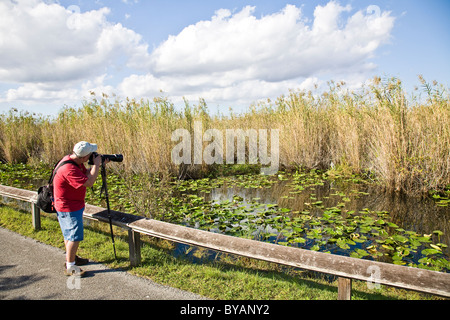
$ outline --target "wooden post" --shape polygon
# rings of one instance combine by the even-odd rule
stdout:
[[[352,280],[351,278],[338,277],[338,300],[351,300]]]
[[[41,229],[40,210],[40,209],[35,203],[31,203],[32,221],[33,226],[36,231]]]
[[[138,266],[141,262],[141,248],[140,233],[129,229],[128,233],[129,255],[130,263],[131,267],[133,267]]]

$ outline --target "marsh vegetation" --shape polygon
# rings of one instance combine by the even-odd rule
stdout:
[[[152,101],[118,100],[112,102],[105,96],[101,99],[93,98],[78,109],[67,107],[54,118],[45,117],[12,110],[0,117],[1,184],[33,189],[47,179],[51,167],[81,139],[98,143],[102,153],[124,153],[125,162],[109,165],[108,183],[112,205],[115,209],[191,227],[290,246],[448,272],[450,172],[450,104],[447,90],[436,83],[431,86],[421,78],[424,97],[407,98],[399,79],[375,79],[371,85],[356,92],[347,90],[344,84],[331,82],[329,91],[319,95],[301,91],[253,105],[246,112],[210,115],[204,100],[193,106],[186,100],[184,109],[178,110],[167,98],[156,98]],[[192,132],[194,121],[201,121],[203,129],[280,129],[280,171],[271,177],[259,174],[260,165],[229,165],[221,164],[176,166],[171,159],[171,152],[176,142],[170,141],[173,130],[183,128]],[[96,185],[94,194],[88,191],[88,203],[104,205],[99,197],[100,186]]]

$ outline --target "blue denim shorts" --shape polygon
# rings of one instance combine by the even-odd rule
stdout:
[[[83,241],[84,237],[83,216],[84,208],[74,212],[57,212],[58,220],[65,240],[72,241]]]

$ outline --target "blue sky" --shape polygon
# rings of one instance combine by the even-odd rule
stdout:
[[[406,90],[413,93],[413,88],[420,85],[417,76],[421,73],[429,83],[435,80],[448,87],[450,83],[450,21],[450,0],[387,0],[283,1],[273,0],[243,1],[237,0],[183,1],[133,0],[88,1],[84,0],[0,0],[0,114],[12,108],[46,114],[56,114],[64,105],[77,106],[92,92],[114,94],[119,98],[151,99],[157,96],[166,96],[176,104],[183,104],[183,98],[194,104],[203,97],[211,110],[226,112],[230,107],[238,111],[261,99],[275,98],[294,89],[324,88],[329,80],[344,80],[350,89],[357,88],[375,76],[400,78]]]

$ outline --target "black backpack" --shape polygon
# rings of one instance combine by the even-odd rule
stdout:
[[[41,186],[38,190],[38,195],[36,204],[39,208],[45,212],[50,213],[57,213],[54,207],[53,186],[53,180],[56,173],[59,168],[64,165],[70,163],[77,165],[75,161],[71,160],[61,162],[58,167],[58,162],[55,166],[50,177],[47,185]]]

